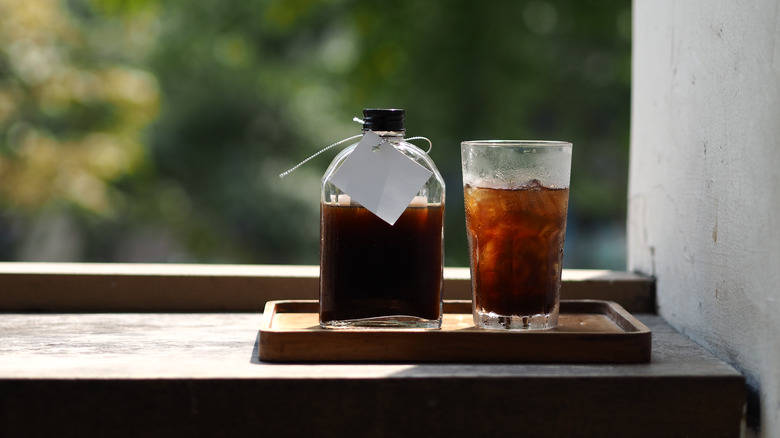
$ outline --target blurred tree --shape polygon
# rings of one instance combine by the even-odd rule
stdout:
[[[0,134],[0,206],[5,227],[1,242],[12,242],[0,248],[0,255],[13,258],[15,250],[27,255],[18,240],[39,221],[46,226],[54,223],[46,219],[67,214],[80,214],[109,219],[116,215],[122,203],[127,201],[111,184],[136,170],[146,161],[141,130],[156,117],[159,95],[155,78],[147,72],[120,62],[108,62],[99,55],[100,31],[104,28],[91,29],[76,21],[62,2],[50,0],[0,0]],[[80,256],[68,250],[60,254],[55,251],[54,258]],[[121,39],[113,39],[114,45],[121,45]],[[69,226],[65,231],[77,231]]]
[[[567,266],[621,268],[621,235],[625,212],[630,86],[630,3],[624,0],[512,1],[389,2],[348,0],[274,0],[207,2],[172,0],[72,0],[67,3],[43,2],[75,37],[54,39],[81,69],[125,72],[130,80],[146,84],[145,106],[134,108],[102,96],[84,108],[68,105],[63,113],[69,117],[36,125],[51,138],[64,142],[67,132],[115,134],[134,139],[136,155],[119,159],[121,170],[101,177],[106,208],[89,207],[78,222],[86,243],[79,257],[86,260],[227,262],[236,263],[318,263],[319,180],[335,150],[324,154],[281,180],[277,175],[326,145],[361,131],[350,119],[366,107],[406,107],[408,135],[425,135],[434,141],[432,155],[448,182],[446,243],[447,265],[467,264],[460,173],[459,142],[466,139],[491,138],[563,139],[575,142]],[[11,89],[21,74],[10,68],[13,41],[0,32],[4,49],[0,72],[0,90]],[[3,108],[19,124],[19,102],[30,105],[38,95],[13,93],[13,107],[5,105],[0,91],[0,123],[4,123]],[[7,134],[0,165],[29,168],[10,141]],[[18,212],[23,197],[10,189],[3,191],[5,210]],[[590,242],[586,238],[609,226],[619,229],[617,237]],[[68,202],[83,205],[91,198],[78,195]],[[42,179],[38,187],[53,187],[53,180]],[[60,153],[68,150],[63,143],[52,147]],[[597,245],[610,250],[598,257]],[[15,2],[0,0],[6,9]],[[148,126],[159,105],[159,116]],[[45,112],[33,105],[33,114]],[[3,257],[19,257],[7,251]]]
[[[574,145],[570,206],[569,238],[566,253],[566,266],[623,268],[621,240],[599,243],[617,246],[610,260],[594,256],[591,246],[600,242],[577,241],[592,230],[613,224],[623,227],[626,204],[630,95],[630,2],[623,1],[521,1],[501,0],[481,3],[465,0],[454,0],[443,5],[435,2],[357,2],[353,8],[360,47],[357,66],[350,73],[352,103],[369,102],[378,106],[394,105],[407,108],[410,129],[431,136],[436,143],[432,154],[448,181],[447,232],[447,263],[462,266],[467,260],[460,174],[459,142],[468,139],[541,139],[573,141]]]

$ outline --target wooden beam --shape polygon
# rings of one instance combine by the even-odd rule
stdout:
[[[38,263],[4,262],[0,264],[0,311],[99,312],[209,312],[218,311],[251,312],[261,311],[268,300],[318,299],[319,266],[266,265],[130,264],[62,263]],[[562,299],[600,299],[618,302],[630,312],[655,312],[655,284],[652,278],[632,273],[600,270],[563,270]],[[469,268],[444,268],[444,299],[470,299],[471,292]]]

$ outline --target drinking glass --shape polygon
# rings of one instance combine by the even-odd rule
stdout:
[[[469,245],[473,303],[473,318],[476,326],[487,329],[521,330],[554,328],[558,321],[562,264],[568,206],[572,143],[556,141],[528,141],[489,140],[461,142],[461,150],[467,236]]]

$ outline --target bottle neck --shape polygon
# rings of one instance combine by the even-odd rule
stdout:
[[[374,131],[375,134],[388,141],[392,143],[398,143],[403,140],[405,135],[405,131]],[[363,131],[364,133],[367,131]]]

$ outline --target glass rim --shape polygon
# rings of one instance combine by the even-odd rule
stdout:
[[[572,147],[572,143],[566,141],[544,140],[470,140],[468,141],[462,141],[460,146],[474,146],[497,147]]]

